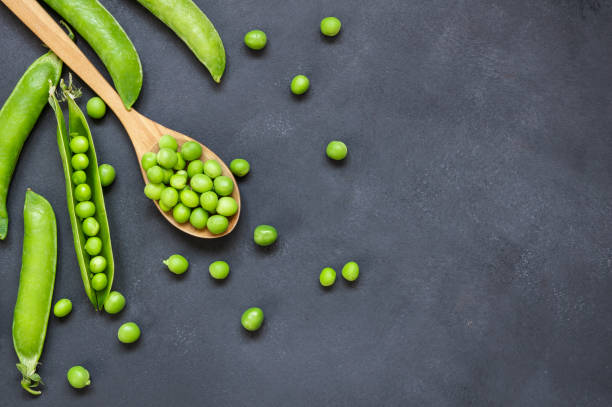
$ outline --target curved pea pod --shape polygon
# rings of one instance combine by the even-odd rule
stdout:
[[[26,71],[20,79],[0,111],[0,240],[5,239],[8,229],[8,216],[6,204],[11,179],[21,151],[24,144],[47,102],[50,81],[54,86],[58,82],[62,68],[62,62],[53,52],[48,52],[36,60]]]
[[[187,45],[200,61],[209,71],[215,81],[219,83],[225,70],[226,60],[225,50],[221,38],[210,20],[192,0],[138,0],[138,2],[146,8],[176,33],[183,42]]]
[[[67,129],[65,119],[58,101],[53,91],[49,93],[49,102],[55,112],[57,123],[57,140],[66,183],[67,205],[73,233],[76,254],[86,294],[96,309],[101,310],[106,299],[111,290],[114,274],[114,262],[108,222],[101,183],[98,170],[98,163],[91,133],[84,115],[74,100],[70,89],[64,89],[64,95],[67,99],[69,116]],[[90,163],[85,170],[87,182],[91,189],[91,200],[94,204],[96,209],[93,216],[98,222],[100,227],[97,236],[102,240],[102,249],[100,254],[106,258],[107,265],[104,271],[108,281],[107,286],[101,291],[94,290],[91,284],[92,273],[89,264],[91,256],[84,249],[87,238],[83,232],[80,221],[76,214],[75,209],[77,202],[74,195],[72,180],[71,153],[69,146],[70,138],[78,136],[85,136],[89,143],[89,148],[86,154]]]
[[[56,272],[57,250],[57,232],[55,215],[51,206],[46,199],[30,190],[26,194],[23,213],[24,219],[24,231],[22,261],[17,299],[14,311],[12,330],[14,348],[19,359],[17,366],[23,377],[21,381],[22,387],[31,394],[37,395],[42,392],[35,389],[42,380],[36,371],[39,359],[42,353],[51,307]]]
[[[143,75],[141,62],[136,49],[124,30],[116,20],[98,0],[43,0],[65,19],[88,43],[100,58],[107,69],[120,96],[126,108],[129,110],[138,97],[142,87]]]

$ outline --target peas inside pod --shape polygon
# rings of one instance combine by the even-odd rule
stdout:
[[[187,141],[180,145],[172,135],[163,135],[158,142],[159,149],[157,153],[151,152],[145,153],[140,161],[146,173],[148,182],[144,189],[145,195],[150,199],[156,201],[164,212],[171,212],[173,219],[180,224],[189,224],[199,230],[207,230],[213,234],[223,234],[229,228],[229,219],[237,213],[239,209],[238,202],[232,197],[235,187],[233,179],[229,176],[223,175],[222,165],[216,160],[202,160],[202,146],[194,141]],[[242,159],[231,172],[246,175],[249,170],[249,163]]]

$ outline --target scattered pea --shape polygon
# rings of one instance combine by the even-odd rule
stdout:
[[[341,160],[345,158],[347,154],[347,146],[343,142],[334,140],[336,141],[331,141],[328,145],[326,149],[326,153],[328,157],[334,160]]]
[[[65,298],[58,300],[54,306],[53,311],[54,315],[59,318],[62,318],[68,315],[72,310],[72,304],[70,300]]]
[[[336,36],[339,32],[341,28],[341,23],[339,19],[335,17],[327,17],[321,20],[320,27],[321,33],[326,36],[331,37]]]
[[[334,284],[336,279],[336,272],[333,268],[327,267],[321,271],[319,279],[320,280],[320,284],[325,287],[328,287]]]
[[[188,270],[189,264],[187,260],[182,256],[178,254],[173,254],[167,259],[162,262],[168,267],[171,272],[178,275],[182,274]]]
[[[247,47],[254,50],[261,50],[266,46],[267,42],[267,37],[264,31],[258,30],[253,30],[246,33],[244,38],[244,42]]]
[[[140,337],[141,333],[140,329],[136,323],[132,322],[127,322],[120,326],[119,330],[117,335],[120,342],[127,344],[136,342]]]
[[[223,261],[216,261],[211,263],[209,267],[209,272],[211,276],[215,279],[225,279],[228,275],[230,271],[230,268],[227,262]]]
[[[350,281],[354,281],[358,278],[359,274],[359,267],[357,263],[353,261],[350,261],[343,266],[342,271],[342,275],[345,280]]]
[[[123,310],[124,306],[125,308],[126,301],[125,297],[117,291],[113,291],[109,293],[109,294],[104,304],[104,308],[107,313],[112,314],[116,314]]]
[[[91,384],[90,375],[88,371],[84,367],[80,366],[73,366],[68,370],[67,375],[67,379],[69,383],[73,388],[80,389],[90,385]]]
[[[91,118],[97,119],[101,119],[105,115],[106,111],[106,106],[104,102],[101,98],[96,96],[89,99],[86,105],[86,110],[88,114]]]
[[[99,175],[101,183],[102,186],[105,187],[111,185],[114,181],[116,176],[116,172],[113,166],[109,164],[103,164],[99,166]]]
[[[291,84],[291,91],[296,95],[301,95],[305,93],[309,88],[309,83],[310,85],[309,79],[304,75],[297,75],[292,79]]]
[[[249,173],[250,169],[250,165],[248,161],[244,159],[235,159],[231,161],[230,165],[230,169],[231,171],[235,176],[242,177],[246,176]]]
[[[277,240],[278,234],[277,230],[273,226],[267,225],[260,225],[255,228],[254,233],[254,241],[257,245],[262,246],[268,246],[273,244]]]
[[[241,319],[241,323],[244,328],[249,331],[257,331],[261,326],[264,320],[264,316],[263,311],[257,307],[253,307],[246,310],[242,315]]]

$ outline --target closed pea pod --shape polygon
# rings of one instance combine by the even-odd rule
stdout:
[[[12,330],[14,347],[20,362],[16,365],[23,377],[21,381],[22,387],[31,394],[40,394],[39,390],[32,389],[38,386],[41,380],[36,371],[37,364],[42,353],[50,312],[56,272],[57,248],[57,230],[55,217],[52,207],[46,199],[28,189],[26,193],[24,209],[24,231],[22,261],[18,295],[14,311]]]
[[[47,52],[33,63],[26,71],[16,85],[0,111],[0,240],[5,239],[8,228],[8,215],[6,205],[8,191],[12,176],[23,145],[30,133],[47,101],[50,83],[55,86],[59,80],[62,68],[62,62],[53,52]]]

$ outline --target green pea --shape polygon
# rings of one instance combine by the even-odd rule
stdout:
[[[243,177],[249,173],[250,169],[250,165],[248,161],[244,159],[235,159],[231,161],[230,165],[230,169],[233,174],[239,177]]]
[[[171,210],[172,208],[165,205],[163,202],[159,201],[158,203],[160,208],[163,212],[167,212]]]
[[[170,181],[170,186],[178,190],[180,190],[184,189],[187,184],[187,179],[188,179],[187,175],[175,173],[171,178]]]
[[[336,279],[336,272],[333,268],[327,267],[321,271],[319,279],[320,280],[320,284],[325,287],[328,287],[334,284]]]
[[[263,311],[257,307],[253,307],[246,310],[242,315],[241,319],[241,323],[244,328],[249,331],[257,331],[261,326],[264,320],[264,316]]]
[[[321,20],[320,27],[321,33],[326,36],[331,37],[336,36],[339,32],[341,28],[341,23],[339,19],[335,17],[327,17]]]
[[[72,181],[74,185],[82,184],[86,183],[87,179],[86,173],[82,170],[77,170],[79,171],[74,171],[72,174]]]
[[[177,152],[179,153],[176,153],[177,157],[177,162],[173,167],[174,170],[182,170],[186,167],[186,163],[181,152]]]
[[[145,186],[144,191],[145,195],[150,199],[155,200],[159,200],[163,191],[165,187],[164,185],[159,183],[157,184],[150,183]]]
[[[108,283],[108,281],[107,276],[103,273],[98,273],[93,276],[91,280],[91,285],[94,290],[99,291],[105,289]]]
[[[86,105],[86,109],[88,114],[91,118],[97,119],[101,119],[105,115],[106,111],[106,106],[104,102],[101,98],[96,96],[89,99]]]
[[[342,271],[342,275],[345,280],[350,281],[354,281],[358,278],[359,274],[359,267],[357,263],[353,261],[350,261],[343,266]]]
[[[100,180],[103,187],[106,187],[110,185],[114,182],[116,176],[116,172],[113,166],[109,164],[103,164],[98,167]]]
[[[207,223],[207,227],[209,231],[213,234],[221,234],[225,232],[228,228],[229,222],[227,218],[221,215],[213,215],[208,218]]]
[[[345,158],[347,154],[347,146],[343,142],[339,141],[331,141],[328,145],[326,149],[326,153],[328,157],[334,160],[341,160]]]
[[[84,367],[80,366],[73,366],[68,370],[67,375],[67,379],[69,383],[73,388],[80,389],[90,385],[91,384],[90,375],[88,371]]]
[[[164,174],[163,180],[162,183],[168,185],[172,176],[174,175],[174,173],[172,169],[169,169],[163,168]]]
[[[204,169],[204,163],[200,160],[194,160],[189,163],[187,167],[188,177],[192,177],[196,175],[197,174],[202,174]]]
[[[82,228],[83,232],[85,235],[90,237],[95,236],[99,233],[100,227],[99,223],[96,219],[92,217],[89,217],[84,220],[82,224]]]
[[[212,191],[208,191],[200,194],[200,204],[204,210],[210,213],[215,213],[218,202],[218,197],[216,193]]]
[[[190,208],[193,208],[198,207],[199,203],[199,198],[198,194],[193,191],[189,189],[183,189],[180,193],[180,199],[183,204]]]
[[[219,196],[227,196],[232,194],[234,186],[233,180],[229,177],[225,176],[219,176],[215,178],[213,183],[215,191]]]
[[[169,135],[164,135],[159,139],[158,143],[160,150],[164,148],[168,148],[174,151],[178,151],[178,143],[176,139],[173,136]]]
[[[177,254],[173,254],[167,259],[162,262],[168,267],[171,272],[178,275],[182,274],[186,272],[189,266],[187,259],[181,255]]]
[[[74,170],[83,170],[87,168],[89,164],[89,160],[87,156],[87,155],[80,153],[72,156],[71,160],[71,164]]]
[[[202,154],[202,146],[198,143],[194,141],[186,141],[181,147],[181,153],[183,154],[183,158],[187,161],[192,161],[200,158]]]
[[[306,76],[302,75],[297,75],[292,79],[291,84],[291,91],[296,95],[301,95],[305,93],[309,88],[309,84],[310,84],[309,80]]]
[[[62,318],[68,315],[72,310],[72,304],[70,300],[65,298],[58,300],[54,306],[53,311],[54,315],[59,318]]]
[[[215,261],[209,265],[209,272],[212,277],[219,280],[224,279],[227,277],[230,271],[230,268],[227,262],[223,261]]]
[[[85,251],[91,256],[95,256],[99,254],[101,252],[102,246],[102,241],[99,237],[95,236],[93,237],[89,237],[86,242],[84,246]]]
[[[71,151],[75,154],[80,153],[86,153],[89,148],[89,142],[87,138],[83,136],[76,136],[70,140],[69,147]]]
[[[163,202],[164,205],[169,208],[173,208],[178,202],[179,196],[177,190],[171,187],[166,187],[162,192],[160,198],[160,202]]]
[[[176,165],[178,161],[178,157],[177,152],[169,148],[161,148],[157,154],[157,161],[159,165],[163,167],[168,169],[172,169]]]
[[[104,303],[104,308],[107,313],[112,314],[116,314],[123,310],[124,306],[125,308],[126,301],[125,297],[118,291],[111,291],[107,297]]]
[[[81,202],[83,201],[87,201],[91,199],[92,194],[90,186],[87,184],[80,184],[75,187],[74,192],[74,197],[77,201]]]
[[[107,266],[107,262],[105,257],[103,256],[97,255],[99,256],[92,257],[90,260],[90,271],[95,274],[103,272],[106,268]]]
[[[177,223],[182,224],[188,221],[191,214],[191,209],[182,203],[178,203],[173,209],[173,217]]]
[[[203,169],[205,174],[209,176],[209,177],[213,179],[221,175],[222,173],[222,169],[220,164],[215,160],[207,160],[204,164]]]
[[[189,219],[190,224],[195,228],[201,230],[205,228],[209,216],[207,212],[199,207],[192,210]]]
[[[164,176],[164,171],[159,165],[155,165],[151,167],[146,171],[147,178],[151,183],[156,184],[162,183]]]
[[[257,245],[262,246],[268,246],[273,244],[277,240],[278,234],[277,230],[273,226],[267,225],[260,225],[255,228],[254,233],[254,241]]]
[[[127,322],[120,326],[118,333],[118,338],[120,342],[127,344],[136,342],[140,337],[141,333],[140,329],[136,323],[132,322]]]
[[[146,171],[150,168],[155,165],[157,165],[157,161],[156,154],[152,152],[146,152],[141,159],[141,164],[144,170]]]
[[[75,207],[75,212],[78,217],[82,219],[84,219],[90,217],[94,215],[96,210],[95,205],[90,201],[83,201],[78,203]]]
[[[213,182],[210,177],[204,174],[195,174],[190,181],[190,187],[195,191],[199,193],[203,193],[209,191],[213,188]]]
[[[267,37],[264,31],[258,30],[253,30],[246,33],[244,37],[244,42],[247,47],[254,50],[261,50],[266,46],[267,42]]]
[[[234,215],[238,209],[238,205],[235,200],[231,197],[221,197],[218,201],[216,209],[216,212],[221,215],[228,217]]]

